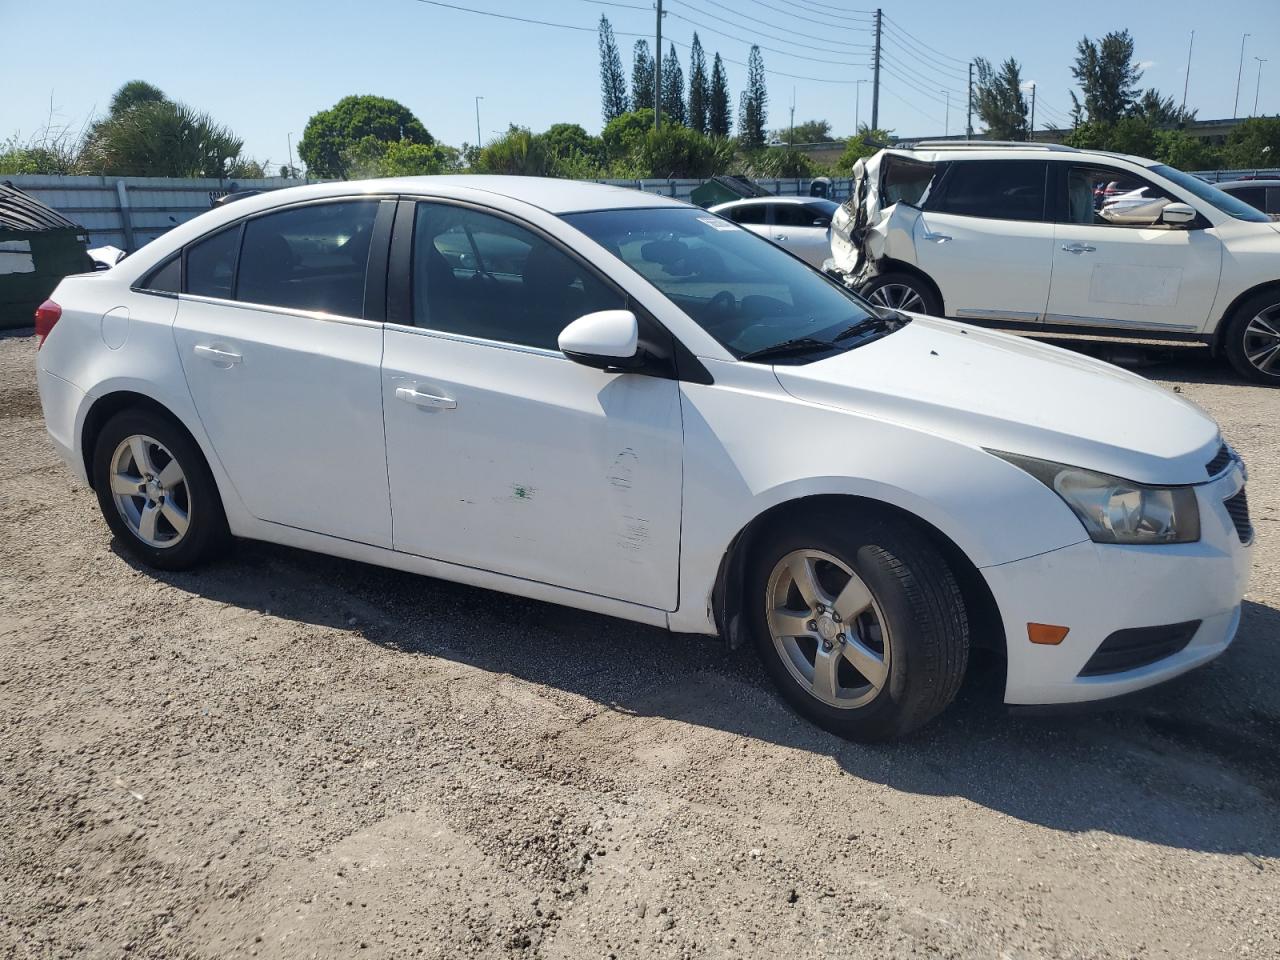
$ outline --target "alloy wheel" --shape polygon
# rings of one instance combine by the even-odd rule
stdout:
[[[788,553],[776,565],[768,581],[765,598],[767,623],[775,648],[790,674],[810,695],[826,705],[840,709],[855,709],[873,700],[888,681],[891,652],[890,634],[880,607],[863,580],[845,562],[823,551],[805,549]]]
[[[153,438],[142,435],[132,435],[121,441],[112,456],[109,476],[112,499],[119,514],[132,534],[147,545],[158,548],[171,548],[181,542],[189,529],[191,506],[189,489],[186,477],[179,463],[169,450]]]
[[[1243,334],[1243,351],[1246,358],[1257,370],[1272,377],[1280,376],[1280,303],[1260,311],[1247,325]]]
[[[920,313],[925,312],[925,304],[921,295],[913,288],[907,284],[895,283],[888,283],[875,289],[868,295],[868,299],[874,304],[895,310]]]

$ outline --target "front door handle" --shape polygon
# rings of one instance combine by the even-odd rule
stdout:
[[[776,234],[774,238],[777,240],[787,240],[787,235],[783,234]]]
[[[435,409],[456,409],[457,401],[449,397],[420,392],[415,387],[402,386],[396,388],[395,393],[396,398],[424,408]]]
[[[243,358],[241,354],[209,345],[203,344],[196,344],[193,349],[195,355],[212,361],[219,364],[232,365],[240,363]]]
[[[927,232],[923,235],[923,239],[935,242],[941,244],[952,240],[952,236],[938,233]]]
[[[1063,251],[1074,254],[1091,253],[1096,251],[1095,247],[1090,245],[1079,243],[1071,243],[1067,244],[1063,244],[1061,248]]]

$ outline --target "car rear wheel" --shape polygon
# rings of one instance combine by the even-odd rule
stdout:
[[[1225,352],[1234,369],[1245,378],[1258,383],[1280,386],[1280,289],[1273,289],[1255,295],[1244,302],[1236,312],[1226,332]]]
[[[877,741],[901,737],[928,722],[950,703],[959,688],[967,661],[969,642],[964,605],[956,578],[937,549],[909,524],[894,520],[863,520],[843,515],[813,516],[776,527],[755,552],[749,575],[750,619],[758,652],[786,699],[803,715],[831,732],[854,740]]]
[[[942,312],[942,306],[932,288],[921,279],[911,274],[902,272],[891,272],[874,277],[862,289],[862,295],[876,305],[894,310],[940,316]]]
[[[169,570],[188,569],[214,556],[230,539],[217,487],[202,455],[188,434],[167,417],[147,410],[125,410],[108,420],[97,437],[92,460],[94,487],[105,520],[124,550],[150,567]]]

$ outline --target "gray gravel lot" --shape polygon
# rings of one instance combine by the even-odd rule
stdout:
[[[980,663],[951,711],[909,742],[872,748],[839,741],[796,718],[777,699],[748,651],[533,602],[261,544],[241,544],[231,557],[197,574],[161,575],[135,567],[113,548],[90,491],[72,482],[46,441],[34,387],[33,338],[0,337],[0,957],[687,957],[1280,958],[1280,391],[1237,385],[1197,347],[1169,352],[1143,371],[1208,408],[1247,459],[1259,546],[1239,640],[1218,662],[1109,713],[1053,718],[1010,716],[996,701],[996,673]]]

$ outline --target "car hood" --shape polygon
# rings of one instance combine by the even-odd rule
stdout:
[[[970,444],[1089,468],[1139,482],[1166,484],[1200,483],[1207,479],[1205,467],[1221,443],[1217,424],[1197,406],[1150,381],[1109,364],[1039,342],[938,319],[917,316],[894,333],[829,358],[798,366],[775,366],[774,371],[784,391],[798,399],[900,423]]]

